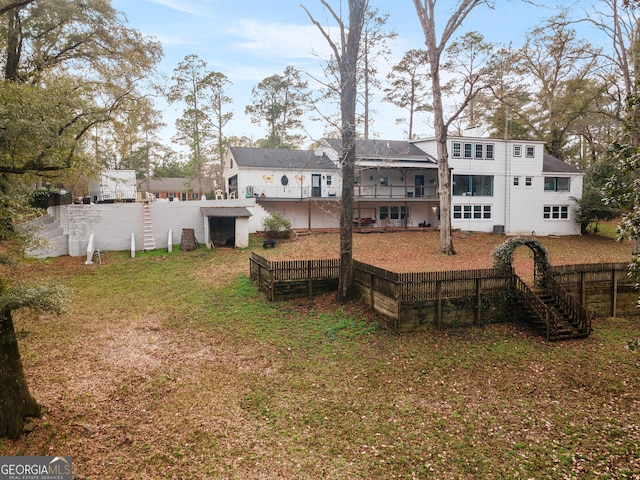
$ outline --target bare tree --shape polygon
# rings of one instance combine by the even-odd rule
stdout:
[[[614,90],[611,95],[619,106],[617,114],[619,120],[629,121],[628,130],[632,138],[632,144],[637,145],[640,141],[640,104],[636,101],[640,94],[640,2],[613,0],[604,0],[593,15],[589,16],[588,20],[598,29],[608,36],[611,42],[611,53],[602,53],[603,58],[612,66],[613,80],[608,82]],[[637,99],[632,102],[626,101],[629,99]]]
[[[413,0],[424,33],[430,71],[433,101],[434,126],[437,150],[440,211],[440,252],[449,255],[454,255],[455,251],[452,240],[451,225],[451,179],[449,168],[447,145],[447,132],[449,126],[464,110],[475,93],[473,89],[445,122],[442,98],[442,90],[440,72],[442,55],[449,41],[471,11],[479,5],[488,4],[488,0],[459,0],[452,8],[452,12],[438,41],[436,29],[436,6],[437,0]]]
[[[334,41],[327,30],[315,19],[305,7],[301,5],[314,25],[316,25],[329,44],[333,52],[334,58],[339,67],[341,88],[340,93],[341,126],[342,148],[342,211],[340,221],[340,271],[338,299],[343,302],[349,301],[353,294],[353,268],[352,264],[353,244],[353,188],[355,176],[356,146],[356,117],[358,53],[363,26],[365,13],[368,7],[368,0],[348,0],[349,14],[348,27],[345,23],[340,12],[333,9],[326,0],[321,0],[321,4],[325,7],[338,25],[340,34],[338,42]]]

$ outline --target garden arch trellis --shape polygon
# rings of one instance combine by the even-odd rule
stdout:
[[[534,253],[534,284],[538,287],[544,287],[551,269],[546,248],[538,241],[534,239],[526,237],[512,237],[496,248],[493,255],[494,259],[494,267],[499,270],[511,270],[513,261],[513,254],[518,247],[526,246]]]

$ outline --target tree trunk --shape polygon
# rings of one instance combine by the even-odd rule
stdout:
[[[7,40],[5,66],[5,80],[13,81],[17,80],[19,63],[21,54],[21,39],[20,24],[19,9],[16,8],[14,11],[8,13],[7,18]]]
[[[337,298],[341,302],[345,302],[351,299],[354,293],[352,256],[353,246],[353,208],[356,150],[356,109],[357,87],[357,68],[358,52],[367,2],[366,0],[349,0],[349,31],[346,43],[342,45],[342,55],[339,59],[341,86],[342,151],[342,209],[340,223],[340,273]]]
[[[0,392],[0,438],[7,437],[13,439],[18,438],[23,430],[23,422],[26,417],[39,417],[41,413],[40,408],[30,393],[25,378],[12,319],[11,310],[5,309],[0,312],[0,383],[1,387]]]
[[[435,36],[435,27],[426,36],[426,44],[429,54],[429,58],[432,87],[434,118],[434,126],[437,149],[438,171],[438,186],[440,209],[440,252],[446,255],[455,255],[455,250],[453,246],[451,230],[451,179],[448,159],[447,140],[448,131],[444,121],[444,111],[442,101],[442,94],[439,71],[439,56]]]

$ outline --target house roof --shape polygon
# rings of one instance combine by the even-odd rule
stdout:
[[[543,153],[543,172],[564,173],[580,173],[578,168],[562,161],[561,160],[546,153]]]
[[[208,217],[248,217],[252,216],[248,209],[244,207],[217,207],[202,207],[200,208],[204,215]]]
[[[430,163],[437,164],[436,159],[413,144],[407,141],[395,140],[366,139],[356,141],[356,155],[359,159],[378,160],[394,160],[427,161]],[[340,139],[333,139],[327,138],[323,140],[332,148],[337,151],[342,150],[342,144]]]
[[[231,147],[230,152],[238,166],[245,167],[276,168],[301,169],[299,168],[309,169],[314,168],[314,169],[337,170],[338,168],[326,155],[318,156],[313,151],[309,150],[271,149],[265,148]]]

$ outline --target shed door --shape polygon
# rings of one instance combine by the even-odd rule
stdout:
[[[235,247],[235,225],[236,221],[235,217],[209,217],[209,225],[210,239],[215,247]]]

